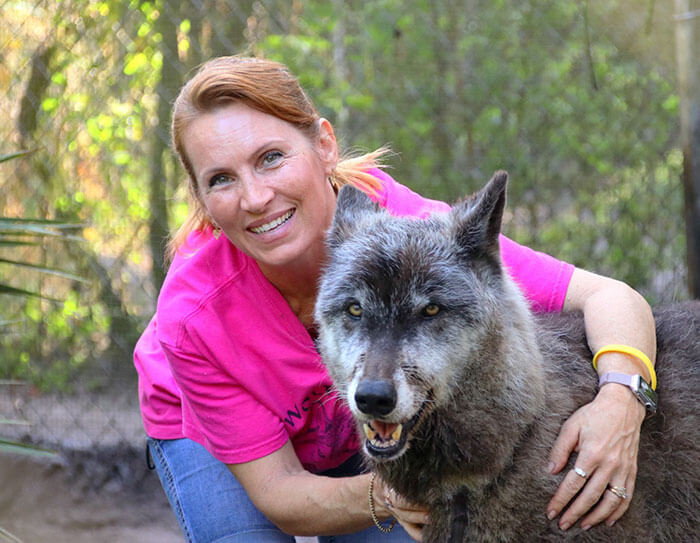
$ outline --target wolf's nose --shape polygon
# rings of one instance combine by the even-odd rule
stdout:
[[[395,389],[391,381],[383,380],[366,380],[360,382],[355,393],[355,399],[358,409],[365,414],[375,416],[384,416],[388,414],[395,408],[397,398]]]

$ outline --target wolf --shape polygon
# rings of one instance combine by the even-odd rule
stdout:
[[[395,218],[353,187],[340,189],[336,212],[327,237],[328,262],[320,284],[315,313],[319,327],[318,348],[340,395],[352,410],[369,467],[407,499],[430,508],[430,522],[424,527],[424,542],[621,541],[676,542],[699,541],[700,510],[700,301],[674,305],[654,311],[658,337],[657,370],[659,396],[657,413],[643,422],[635,490],[627,513],[611,527],[600,525],[584,531],[578,525],[563,533],[544,513],[566,470],[552,476],[545,467],[553,443],[565,419],[596,396],[598,385],[580,313],[534,316],[500,260],[499,237],[505,201],[507,174],[499,171],[480,192],[455,204],[449,212],[424,219]]]

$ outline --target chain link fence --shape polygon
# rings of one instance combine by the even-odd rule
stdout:
[[[346,148],[372,149],[389,142],[397,153],[390,172],[400,181],[431,197],[453,200],[480,187],[494,169],[507,168],[512,175],[507,235],[584,267],[629,281],[654,303],[686,298],[680,152],[676,147],[677,121],[672,16],[666,3],[611,2],[595,11],[576,2],[397,1],[205,0],[172,1],[0,0],[0,156],[26,149],[31,153],[0,163],[2,216],[53,219],[81,225],[80,236],[43,236],[35,246],[0,246],[1,255],[78,275],[81,281],[0,263],[0,276],[6,284],[40,293],[43,297],[1,296],[0,321],[0,436],[70,451],[123,450],[141,463],[144,435],[140,422],[132,348],[152,313],[165,269],[162,256],[167,235],[186,215],[184,177],[168,146],[169,109],[178,89],[197,65],[212,56],[235,53],[264,55],[288,63],[321,110],[336,126]]]

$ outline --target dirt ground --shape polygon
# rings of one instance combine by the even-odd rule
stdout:
[[[7,531],[24,543],[180,543],[184,541],[156,474],[146,468],[144,457],[145,436],[141,423],[134,386],[123,387],[120,391],[95,395],[57,396],[42,396],[23,386],[0,387],[0,420],[17,421],[12,425],[0,425],[0,437],[38,445],[57,451],[55,459],[38,459],[17,454],[0,453],[0,529]]]
[[[0,437],[37,445],[57,451],[57,455],[48,460],[0,452],[0,543],[154,543],[183,543],[184,539],[155,472],[148,470],[145,460],[145,436],[140,418],[136,396],[131,389],[105,394],[61,397],[35,395],[26,389],[0,388],[0,420],[15,420],[22,424],[0,425]],[[298,543],[314,543],[317,538],[298,538]],[[3,538],[3,531],[11,533],[18,540]]]
[[[0,527],[26,543],[182,543],[183,539],[174,516],[170,510],[155,473],[148,472],[139,485],[128,485],[124,488],[112,481],[95,488],[88,482],[89,470],[68,464],[66,458],[55,461],[38,460],[12,454],[0,454]]]

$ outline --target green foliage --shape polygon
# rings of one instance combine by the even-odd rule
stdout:
[[[0,249],[18,256],[9,259],[0,254],[0,297],[11,296],[20,299],[20,305],[3,305],[6,312],[8,307],[15,308],[15,313],[7,312],[0,324],[4,329],[1,344],[12,349],[12,355],[3,357],[2,370],[6,377],[28,379],[38,384],[50,384],[64,388],[71,373],[59,362],[51,365],[46,372],[40,373],[38,368],[28,363],[36,352],[36,337],[32,334],[15,338],[6,331],[22,326],[37,326],[60,341],[67,341],[75,331],[68,324],[71,314],[78,312],[74,289],[56,297],[52,292],[66,292],[45,278],[52,278],[69,285],[86,283],[85,279],[71,272],[35,260],[46,258],[44,252],[48,239],[73,243],[84,240],[75,234],[83,226],[56,220],[4,217],[0,218]],[[29,152],[26,151],[0,156],[0,163],[27,156]],[[54,307],[48,310],[41,307],[42,301],[55,302]],[[60,305],[62,297],[67,297],[66,304]],[[8,449],[0,442],[0,451]],[[75,363],[75,354],[69,360]],[[20,309],[23,318],[19,319]],[[28,284],[37,286],[23,287]]]
[[[82,227],[79,225],[67,224],[63,222],[43,219],[12,218],[0,216],[0,248],[11,248],[15,250],[25,247],[34,247],[39,246],[42,239],[50,236],[54,237],[58,236],[70,239],[77,239],[66,233]],[[66,271],[26,261],[4,258],[0,256],[0,265],[7,265],[26,269],[75,281],[82,281],[83,279]],[[0,295],[13,295],[29,297],[37,297],[56,301],[56,300],[39,292],[14,287],[0,279]],[[0,155],[0,163],[28,155],[30,151],[22,151],[5,155]]]
[[[389,143],[398,154],[390,163],[395,179],[428,196],[452,201],[481,187],[495,169],[508,169],[510,177],[506,235],[586,268],[626,280],[653,301],[684,297],[683,231],[679,152],[676,147],[678,101],[675,86],[671,7],[656,1],[653,19],[631,2],[437,0],[303,1],[205,0],[195,3],[166,0],[73,0],[69,2],[47,2],[30,9],[21,1],[3,4],[3,20],[12,39],[6,42],[0,67],[0,109],[13,119],[0,129],[4,145],[38,150],[19,161],[4,162],[21,165],[4,177],[0,200],[13,216],[40,217],[70,224],[85,224],[83,244],[65,243],[64,230],[39,237],[40,245],[0,246],[0,273],[0,283],[39,294],[45,298],[6,296],[0,319],[14,322],[0,338],[0,372],[51,387],[65,387],[90,368],[107,368],[88,377],[98,383],[131,372],[131,348],[153,310],[158,287],[152,282],[154,256],[163,244],[148,238],[158,220],[165,231],[181,225],[186,213],[184,175],[167,148],[167,110],[179,86],[199,63],[215,54],[256,54],[283,61],[297,74],[323,116],[330,118],[345,149],[370,150]],[[22,260],[38,267],[16,266]],[[25,259],[9,253],[20,249]]]
[[[71,228],[75,226],[46,220],[37,221],[15,218],[0,217],[0,248],[5,247],[19,248],[38,244],[36,239],[45,236],[58,235],[59,231]],[[0,438],[0,454],[4,453],[19,454],[44,458],[56,456],[55,452],[14,441]],[[75,276],[63,271],[18,260],[12,260],[0,258],[0,264],[30,269],[38,272],[75,280],[80,280]],[[7,295],[31,297],[45,297],[40,293],[13,287],[0,281],[0,295]],[[0,541],[19,542],[20,540],[0,526]],[[0,163],[24,156],[29,152],[19,152],[0,156]],[[0,425],[16,424],[23,422],[0,418]],[[0,328],[14,323],[7,321],[0,321]]]
[[[464,3],[385,0],[344,5],[320,18],[311,2],[305,21],[314,21],[319,32],[333,42],[333,25],[345,25],[342,58],[320,40],[305,41],[306,49],[299,48],[299,36],[275,35],[260,44],[264,53],[289,63],[310,83],[309,90],[326,115],[340,123],[345,143],[370,149],[388,142],[400,155],[392,171],[396,178],[424,194],[450,202],[481,187],[496,168],[510,172],[508,234],[519,241],[582,266],[629,282],[654,301],[685,296],[681,283],[666,289],[667,275],[682,279],[683,229],[679,155],[674,149],[679,103],[665,64],[637,52],[652,46],[659,50],[663,27],[655,34],[644,33],[641,20],[636,28],[625,31],[619,24],[639,21],[623,3],[469,1]],[[314,61],[333,56],[325,69],[315,71]],[[658,216],[659,200],[669,212]],[[326,99],[329,89],[336,92],[336,101]],[[635,40],[634,52],[627,44]]]

